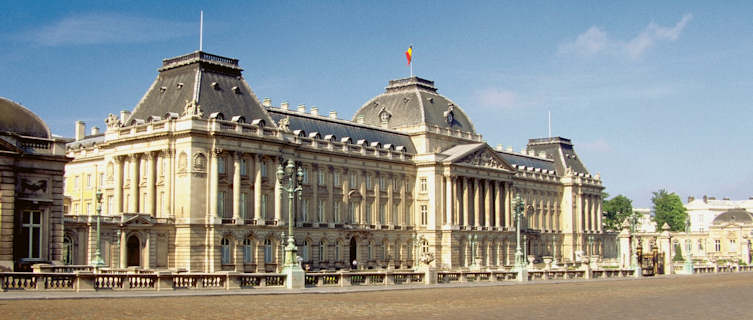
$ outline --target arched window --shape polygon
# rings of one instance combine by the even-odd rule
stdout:
[[[310,242],[307,240],[305,240],[303,244],[301,256],[304,262],[306,262],[310,261],[310,255],[309,248]]]
[[[63,263],[67,265],[73,264],[73,241],[71,237],[70,236],[66,236],[64,237],[63,246]]]
[[[248,238],[245,238],[243,244],[243,249],[244,263],[249,264],[249,263],[253,263],[254,259],[253,258],[253,245],[252,239]]]
[[[427,240],[425,239],[424,238],[421,242],[421,252],[425,254],[429,252],[429,245]]]
[[[338,241],[335,247],[335,260],[338,261],[342,261],[341,253],[342,241]]]
[[[224,265],[229,264],[231,263],[230,248],[230,241],[231,240],[226,237],[221,240],[221,263]]]
[[[369,261],[373,260],[373,242],[369,242],[368,245],[368,259]]]
[[[319,245],[319,253],[318,251],[319,257],[319,261],[323,262],[326,261],[327,261],[326,242],[322,240]]]
[[[270,239],[266,239],[264,243],[264,262],[268,264],[272,263],[273,259],[273,255],[272,242]]]

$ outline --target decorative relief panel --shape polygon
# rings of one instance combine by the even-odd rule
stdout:
[[[458,161],[458,163],[463,163],[470,164],[476,166],[488,167],[493,168],[506,169],[506,167],[502,161],[490,151],[487,149],[481,149],[465,157]]]
[[[52,186],[51,178],[47,176],[29,175],[21,175],[18,177],[16,189],[17,197],[22,198],[26,198],[48,200],[52,200],[51,192]]]

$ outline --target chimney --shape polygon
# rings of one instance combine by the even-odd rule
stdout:
[[[306,109],[305,104],[299,104],[297,108],[297,112],[301,113],[305,113],[306,111]]]
[[[723,197],[723,200],[730,200],[730,198],[728,197]]]
[[[706,203],[708,202],[708,198],[707,195],[704,195],[703,198],[703,202]]]
[[[503,151],[503,146],[500,144],[498,144],[495,149],[497,150],[495,151]]]
[[[753,196],[751,197],[749,197],[748,200],[753,200]]]
[[[694,196],[688,196],[687,202],[689,203],[695,200]]]
[[[512,146],[508,146],[506,150],[508,152],[513,152],[513,148]]]
[[[127,121],[131,114],[130,111],[126,110],[122,110],[120,113],[120,119],[121,123],[125,124],[126,120]]]
[[[319,107],[313,106],[311,108],[311,115],[317,116],[319,115],[318,108]]]
[[[329,118],[333,119],[337,119],[337,112],[335,111],[330,111],[329,114]]]
[[[364,116],[363,115],[359,115],[357,118],[357,123],[362,124],[364,124],[365,120]]]
[[[75,140],[78,141],[84,138],[85,134],[85,126],[86,128],[85,122],[81,121],[75,121]]]
[[[708,197],[708,200],[716,200],[716,197]]]
[[[272,105],[272,103],[271,98],[267,97],[263,99],[262,105],[265,107],[271,107]]]
[[[93,135],[98,135],[99,133],[99,128],[97,126],[93,126],[91,129],[90,134]]]
[[[283,110],[287,110],[289,109],[289,105],[287,101],[283,101],[281,104],[280,108]]]

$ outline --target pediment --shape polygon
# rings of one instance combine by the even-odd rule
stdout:
[[[123,223],[123,225],[128,226],[151,226],[155,223],[154,222],[153,218],[150,217],[145,215],[134,215],[134,216],[127,218]]]
[[[483,143],[477,147],[467,151],[462,154],[458,154],[454,156],[449,157],[450,162],[454,164],[464,164],[473,166],[505,170],[514,171],[511,165],[508,163],[491,148],[487,144]]]

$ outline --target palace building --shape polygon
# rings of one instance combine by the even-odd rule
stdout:
[[[64,261],[70,264],[89,264],[95,252],[96,191],[102,191],[102,258],[112,268],[183,269],[194,272],[238,271],[247,272],[271,272],[280,270],[283,254],[281,241],[289,223],[295,223],[295,239],[304,265],[311,270],[350,268],[354,259],[359,269],[412,268],[419,257],[431,257],[431,264],[443,270],[470,267],[501,268],[512,264],[516,245],[513,200],[518,193],[525,200],[526,212],[522,226],[527,254],[538,260],[549,255],[560,261],[575,261],[584,256],[617,256],[608,250],[615,235],[603,233],[601,220],[602,184],[599,175],[592,175],[575,152],[571,140],[559,137],[531,139],[522,152],[488,146],[461,106],[439,93],[434,82],[417,77],[389,81],[385,92],[365,102],[350,121],[301,105],[294,109],[285,102],[274,107],[269,99],[260,100],[244,79],[237,60],[199,51],[164,60],[155,81],[133,110],[108,115],[104,133],[93,127],[90,135],[85,135],[85,124],[76,122],[76,141],[67,144],[67,155],[75,160],[66,165],[64,189],[69,210],[65,216]],[[295,204],[295,220],[288,221],[288,201],[275,174],[279,165],[292,159],[303,168],[303,195]],[[471,252],[472,242],[479,250]]]

